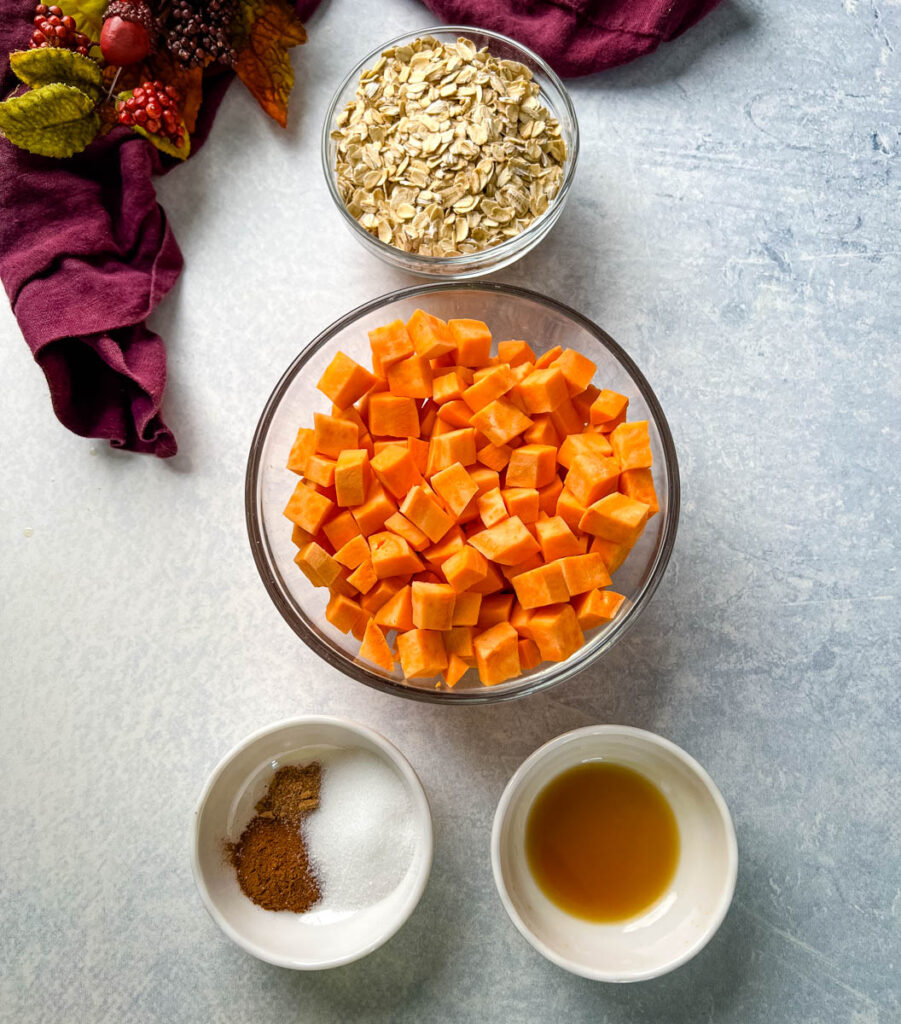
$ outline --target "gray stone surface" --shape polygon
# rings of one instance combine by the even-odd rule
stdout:
[[[2,345],[2,642],[0,1019],[19,1022],[548,1021],[872,1024],[899,1020],[898,582],[899,286],[899,2],[730,0],[681,40],[634,65],[572,84],[585,144],[573,196],[551,239],[499,279],[543,289],[596,319],[633,354],[659,395],[676,437],[684,483],[682,526],[668,575],[638,627],[594,669],[548,693],[496,708],[447,709],[388,699],[327,670],[300,644],[269,603],[250,559],[243,524],[243,467],[256,418],[277,377],[302,345],[347,308],[410,280],[372,260],[339,225],[319,173],[318,134],[326,102],[346,67],[378,39],[431,22],[414,0],[330,1],[310,25],[288,134],[266,123],[241,89],[230,92],[208,146],[158,187],[186,257],[185,275],[152,321],[169,342],[171,375],[166,410],[182,450],[170,464],[116,453],[67,433],[52,418],[45,387],[6,308],[0,311]],[[687,747],[717,779],[736,819],[741,861],[736,899],[721,931],[701,956],[670,977],[637,986],[610,987],[567,976],[532,952],[505,917],[492,884],[487,848],[493,809],[507,779],[527,753],[562,730],[607,720],[650,728]],[[251,730],[280,717],[315,710],[347,715],[378,727],[409,754],[433,801],[438,846],[431,882],[416,914],[394,940],[363,963],[310,977],[263,965],[231,946],[204,912],[193,888],[188,855],[189,814],[206,775],[222,753]]]

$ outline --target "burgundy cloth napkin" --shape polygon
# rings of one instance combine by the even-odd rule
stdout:
[[[573,77],[592,73],[630,61],[657,48],[659,44],[679,36],[715,7],[721,0],[423,0],[426,7],[446,22],[483,27],[508,35],[537,52],[561,75]]]
[[[62,423],[79,435],[108,439],[113,446],[168,457],[178,450],[174,436],[161,417],[160,409],[166,378],[166,354],[162,339],[146,327],[144,320],[174,284],[182,268],[182,256],[162,208],[157,204],[151,176],[167,171],[176,162],[166,159],[148,142],[119,127],[75,157],[61,160],[33,156],[0,139],[0,275],[25,339],[47,379],[54,410]],[[7,96],[18,83],[9,68],[8,52],[27,47],[33,27],[33,0],[6,0],[0,4],[0,95]],[[192,141],[192,153],[202,144],[233,74],[225,72],[204,81],[204,101]],[[320,0],[298,0],[296,7],[303,21],[314,11]]]

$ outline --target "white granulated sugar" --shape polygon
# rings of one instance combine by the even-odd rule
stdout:
[[[336,750],[319,757],[322,773],[319,808],[306,819],[303,831],[310,857],[319,878],[322,898],[315,911],[343,911],[360,909],[373,905],[388,896],[402,881],[414,856],[415,838],[413,810],[405,784],[392,767],[371,753],[357,750]]]

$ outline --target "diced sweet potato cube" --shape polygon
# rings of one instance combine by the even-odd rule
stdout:
[[[292,527],[291,539],[293,544],[299,548],[304,547],[314,539],[312,535],[295,524]]]
[[[284,515],[294,523],[314,536],[322,529],[323,525],[335,508],[335,504],[329,499],[306,486],[302,480],[296,486],[290,498],[284,511]]]
[[[624,494],[647,505],[649,509],[648,518],[653,517],[659,510],[659,504],[653,480],[652,471],[648,468],[638,468],[621,471],[619,483],[619,490]]]
[[[530,636],[528,625],[532,612],[523,608],[517,599],[514,603],[509,622],[521,637],[526,637]]]
[[[315,541],[311,541],[297,552],[294,561],[315,587],[326,587],[331,586],[340,573],[340,564]]]
[[[361,647],[359,653],[359,657],[369,661],[391,673],[394,668],[394,658],[383,632],[373,619],[369,619],[366,626]]]
[[[423,399],[432,397],[432,370],[428,360],[417,354],[396,362],[387,368],[386,375],[390,392],[395,395],[417,399]]]
[[[369,537],[370,558],[378,580],[418,572],[423,568],[423,563],[404,538],[388,531],[375,533]]]
[[[308,459],[305,475],[306,479],[325,487],[333,486],[335,481],[336,461],[314,452]]]
[[[347,582],[363,595],[367,593],[377,584],[378,579],[373,566],[370,560],[366,558],[347,578]]]
[[[361,398],[376,382],[375,376],[343,352],[338,351],[322,375],[317,385],[318,389],[328,396],[335,405],[342,409],[346,409]]]
[[[586,433],[568,435],[560,446],[556,456],[558,462],[566,468],[570,468],[574,459],[580,455],[591,454],[601,457],[612,457],[613,449],[605,435],[597,433],[585,432]]]
[[[617,489],[620,467],[616,459],[590,454],[582,454],[574,459],[566,475],[565,487],[576,499],[581,504],[587,507]]]
[[[363,613],[361,605],[356,601],[341,594],[334,594],[327,605],[325,614],[327,621],[344,634],[352,631],[357,625]]]
[[[501,363],[506,363],[512,367],[528,362],[535,363],[536,356],[531,347],[524,340],[505,340],[498,343],[498,358]]]
[[[526,672],[538,667],[541,661],[540,651],[534,641],[527,637],[519,638],[518,645],[521,671]]]
[[[579,530],[579,524],[587,506],[578,501],[570,491],[564,488],[557,499],[556,514],[562,518],[573,531]]]
[[[533,425],[523,432],[523,439],[528,444],[544,445],[557,447],[560,443],[560,438],[549,414],[540,414],[532,417]]]
[[[364,504],[371,477],[369,456],[364,449],[349,449],[339,454],[334,473],[334,482],[338,506],[346,507]]]
[[[456,347],[455,361],[459,364],[469,367],[477,367],[485,365],[489,360],[492,337],[491,333],[487,325],[481,321],[470,319],[450,319],[447,325],[452,339]]]
[[[363,536],[358,534],[345,543],[335,554],[336,561],[347,568],[352,570],[359,566],[362,562],[370,560],[370,545]]]
[[[466,661],[474,659],[473,636],[473,628],[469,626],[455,626],[450,630],[445,632],[443,636],[446,650],[448,655],[455,654]]]
[[[553,516],[536,522],[536,533],[545,561],[549,562],[568,556],[581,554],[581,544],[566,522],[561,516]]]
[[[517,391],[522,399],[529,414],[551,413],[570,397],[566,380],[560,369],[556,368],[534,369],[517,387]]]
[[[412,589],[410,585],[405,585],[384,603],[375,613],[374,617],[377,624],[387,629],[404,631],[413,629],[412,608]]]
[[[517,516],[526,524],[537,522],[539,511],[539,495],[537,489],[523,487],[511,488],[502,489],[501,494],[509,516]]]
[[[577,651],[584,643],[584,638],[572,605],[567,602],[542,608],[533,613],[529,622],[531,637],[538,647],[542,660],[557,662],[564,661]]]
[[[447,668],[443,671],[443,676],[445,684],[448,688],[453,688],[459,680],[463,677],[470,667],[462,658],[455,654],[449,654]]]
[[[496,685],[519,675],[521,670],[519,661],[518,636],[509,623],[503,622],[495,625],[475,638],[474,643],[477,669],[482,683],[487,686]]]
[[[381,377],[390,365],[413,354],[414,347],[403,321],[398,319],[390,324],[375,329],[369,332],[369,340],[373,358],[373,366]]]
[[[428,464],[429,442],[418,438],[408,438],[406,441],[407,446],[413,458],[414,463],[421,475],[425,476]]]
[[[500,592],[505,589],[506,582],[499,568],[492,561],[486,560],[487,573],[484,579],[472,585],[469,592],[477,593],[481,594],[483,598],[488,595]]]
[[[336,551],[355,536],[360,535],[360,530],[350,512],[345,510],[341,512],[324,524],[323,532],[331,545]]]
[[[595,628],[613,619],[624,599],[622,595],[618,595],[611,591],[591,590],[574,599],[573,604],[580,627],[584,631]]]
[[[409,491],[401,506],[400,511],[434,543],[438,542],[454,524],[452,519],[427,491],[423,485],[417,485]]]
[[[589,424],[590,410],[591,406],[600,393],[599,389],[590,384],[588,387],[578,394],[571,396],[571,401],[584,425]]]
[[[610,584],[611,579],[602,556],[598,553],[587,553],[565,557],[559,560],[568,591],[570,596],[575,596],[590,590],[602,588]]]
[[[300,475],[304,475],[308,460],[315,450],[315,431],[310,428],[300,428],[291,449],[287,463],[287,469]]]
[[[401,589],[401,584],[391,578],[386,580],[378,581],[372,589],[360,598],[361,607],[372,617],[384,606],[387,601]]]
[[[568,398],[549,414],[552,422],[559,436],[564,439],[567,435],[581,432],[584,425],[571,400]]]
[[[483,466],[478,466],[469,470],[470,475],[479,489],[479,494],[484,494],[492,490],[500,488],[500,477],[498,472],[487,467]]]
[[[411,488],[421,481],[421,476],[416,466],[410,450],[398,442],[383,449],[372,459],[372,469],[381,484],[396,498],[403,499]]]
[[[650,444],[647,421],[632,421],[620,424],[609,435],[614,452],[622,470],[642,469],[651,467],[653,460]]]
[[[315,446],[316,452],[335,460],[343,450],[357,448],[359,432],[357,426],[348,420],[320,413],[314,413]]]
[[[469,590],[463,593],[457,593],[454,611],[453,626],[475,626],[478,620],[483,595]]]
[[[397,534],[407,540],[413,550],[420,552],[427,548],[430,543],[429,538],[403,515],[398,511],[391,515],[384,523],[385,528]]]
[[[456,523],[439,542],[429,547],[423,552],[423,556],[430,565],[436,572],[440,570],[446,561],[464,547],[465,539],[462,529]]]
[[[631,545],[612,542],[599,537],[593,537],[591,541],[590,552],[599,552],[604,559],[608,572],[612,574],[623,564],[631,549]]]
[[[475,438],[475,430],[469,427],[455,430],[437,436],[433,435],[430,441],[426,472],[429,477],[438,472],[458,462],[465,467],[475,464],[477,460]]]
[[[478,630],[485,630],[498,623],[509,621],[512,611],[514,598],[512,594],[506,593],[501,593],[483,597],[477,624]]]
[[[434,583],[412,582],[412,610],[414,626],[419,629],[450,630],[453,623],[453,613],[456,594],[453,587],[445,583]]]
[[[450,511],[455,517],[459,517],[472,499],[478,494],[478,488],[466,470],[458,461],[450,466],[432,475],[430,479],[431,485],[443,500]]]
[[[610,390],[602,389],[592,404],[590,411],[590,423],[595,424],[605,423],[625,416],[629,401],[627,397]]]
[[[517,575],[512,581],[517,598],[523,609],[528,610],[569,600],[569,595],[560,562],[554,561]]]
[[[469,386],[461,373],[454,369],[439,376],[434,376],[432,386],[432,397],[436,403],[443,404],[462,399],[462,392]]]
[[[352,514],[362,534],[367,537],[382,529],[387,518],[396,511],[396,505],[377,480],[371,480],[365,504],[351,508]]]
[[[509,366],[503,364],[489,369],[463,392],[462,399],[474,413],[486,408],[485,406],[507,393],[513,386],[515,382]]]
[[[413,629],[397,635],[397,647],[403,673],[406,678],[427,678],[437,674],[447,667],[447,657],[442,636],[439,631],[422,629]]]
[[[535,359],[535,366],[540,369],[549,367],[562,353],[563,349],[560,345],[556,345]]]
[[[487,467],[499,472],[505,468],[508,464],[514,451],[510,446],[506,445],[497,446],[489,442],[478,450],[477,454],[477,458],[479,462]]]
[[[484,556],[469,544],[465,544],[459,550],[443,562],[442,569],[446,580],[452,586],[456,593],[460,594],[474,584],[484,579],[487,574],[487,562]]]
[[[592,426],[597,431],[608,435],[619,426],[625,422],[626,422],[626,411],[624,411],[618,417],[612,420],[598,424]]]
[[[369,401],[369,419],[368,423],[371,434],[376,436],[406,438],[418,438],[420,434],[420,424],[418,411],[414,399],[395,395],[386,392],[372,395]]]
[[[582,392],[590,385],[597,368],[595,363],[575,350],[567,348],[561,354],[550,366],[551,369],[557,368],[562,372],[567,384],[569,395],[574,396]]]
[[[563,483],[559,476],[555,476],[551,482],[546,486],[539,489],[539,505],[540,511],[546,515],[551,517],[557,514],[557,505],[561,494],[563,490]]]
[[[455,350],[455,344],[447,323],[439,318],[417,309],[406,323],[407,331],[418,354],[428,359],[433,359]]]
[[[507,444],[529,426],[532,421],[519,409],[503,397],[491,402],[478,412],[474,413],[472,420],[473,426],[478,428],[495,445]]]
[[[496,487],[483,495],[479,495],[478,502],[479,515],[485,526],[495,526],[506,519],[509,514],[500,489]]]
[[[580,527],[583,531],[610,541],[632,545],[643,530],[648,517],[649,510],[647,505],[618,492],[606,496],[588,507],[580,522]]]
[[[512,451],[505,479],[507,487],[542,488],[551,482],[556,474],[557,450],[551,445],[527,444]]]
[[[512,581],[515,577],[545,564],[540,553],[533,553],[521,562],[511,566],[501,566],[501,571],[508,581]]]
[[[502,565],[512,565],[522,561],[531,554],[539,551],[538,543],[519,518],[513,516],[496,525],[486,529],[470,539],[470,543],[487,558]]]

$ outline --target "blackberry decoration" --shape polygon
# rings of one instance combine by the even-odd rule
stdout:
[[[116,106],[118,123],[131,127],[138,126],[149,134],[156,135],[169,140],[178,148],[184,145],[185,131],[180,114],[179,106],[181,98],[179,92],[172,86],[166,86],[160,81],[148,81],[134,89],[132,95],[127,99],[118,101]]]
[[[154,17],[147,3],[142,0],[113,0],[106,8],[101,34],[100,45],[104,59],[111,64],[121,66],[133,65],[145,59],[151,50],[155,26]]]
[[[33,22],[35,26],[30,43],[30,48],[46,48],[53,47],[67,49],[89,57],[90,40],[87,36],[76,30],[76,24],[73,18],[64,14],[60,7],[54,5],[36,4]]]
[[[238,5],[237,0],[174,0],[169,13],[170,28],[166,40],[167,47],[174,58],[182,65],[189,68],[216,62],[232,67],[236,60],[236,54],[230,42],[230,27]]]

